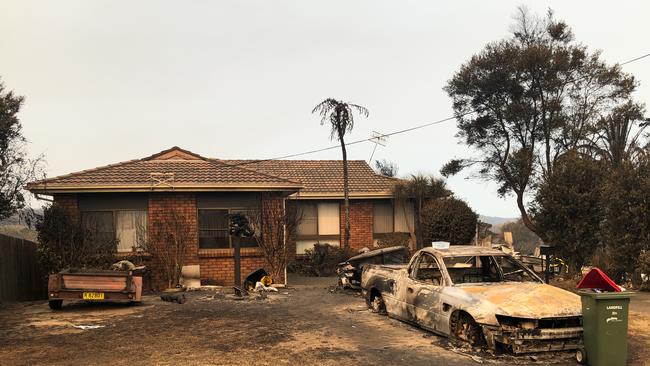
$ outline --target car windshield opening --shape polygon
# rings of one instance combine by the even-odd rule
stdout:
[[[444,257],[444,262],[448,273],[451,279],[454,284],[475,283],[514,282],[539,282],[539,280],[527,269],[512,258],[507,256],[455,256],[453,257]]]

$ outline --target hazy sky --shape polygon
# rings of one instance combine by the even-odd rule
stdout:
[[[220,158],[267,158],[330,146],[329,133],[309,111],[322,99],[332,97],[364,105],[371,110],[370,118],[358,120],[350,139],[369,138],[373,130],[385,133],[451,116],[451,101],[441,88],[463,62],[489,42],[506,36],[516,7],[522,3],[540,14],[551,8],[572,26],[577,39],[593,49],[601,49],[607,62],[622,62],[650,52],[649,1],[445,1],[254,1],[14,1],[0,0],[0,75],[7,88],[27,97],[20,115],[31,154],[45,154],[49,177],[143,156],[177,145],[205,156]],[[418,171],[436,173],[447,160],[471,153],[454,136],[457,130],[453,121],[389,138],[387,147],[379,147],[374,157],[398,163],[400,176]],[[498,199],[494,185],[460,175],[448,180],[449,186],[481,214],[512,217],[518,215],[513,198]],[[623,67],[642,83],[636,98],[650,102],[650,58]],[[349,147],[350,159],[369,159],[372,148],[370,142]],[[340,159],[340,149],[303,157],[309,159]]]

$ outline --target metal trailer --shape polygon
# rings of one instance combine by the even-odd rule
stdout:
[[[102,302],[126,302],[133,303],[141,301],[142,289],[142,277],[138,276],[134,276],[132,271],[92,270],[73,270],[69,269],[49,276],[48,285],[48,295],[49,305],[51,309],[56,310],[60,309],[64,300]]]

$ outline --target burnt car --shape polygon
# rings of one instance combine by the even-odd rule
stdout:
[[[470,246],[450,246],[446,249],[425,248],[418,251],[407,265],[367,265],[363,268],[361,285],[363,293],[369,306],[375,311],[418,326],[430,331],[476,345],[518,353],[577,349],[582,343],[582,326],[581,303],[578,295],[546,284],[533,272],[507,253],[489,248]]]
[[[395,246],[378,249],[366,252],[350,258],[346,261],[338,264],[337,268],[338,282],[341,287],[348,288],[359,289],[361,284],[361,276],[364,265],[371,264],[404,264],[408,262],[409,256],[408,248],[401,246]]]

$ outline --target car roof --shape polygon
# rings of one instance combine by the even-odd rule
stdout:
[[[347,260],[350,261],[356,261],[354,260],[364,259],[380,255],[387,253],[390,253],[400,251],[406,251],[409,249],[403,246],[394,246],[392,247],[388,247],[374,250],[363,253],[352,257]]]
[[[508,254],[500,250],[487,247],[474,246],[464,245],[452,245],[447,249],[440,249],[428,247],[422,249],[422,251],[443,257],[466,256],[482,256],[486,255],[495,256],[503,256]]]

